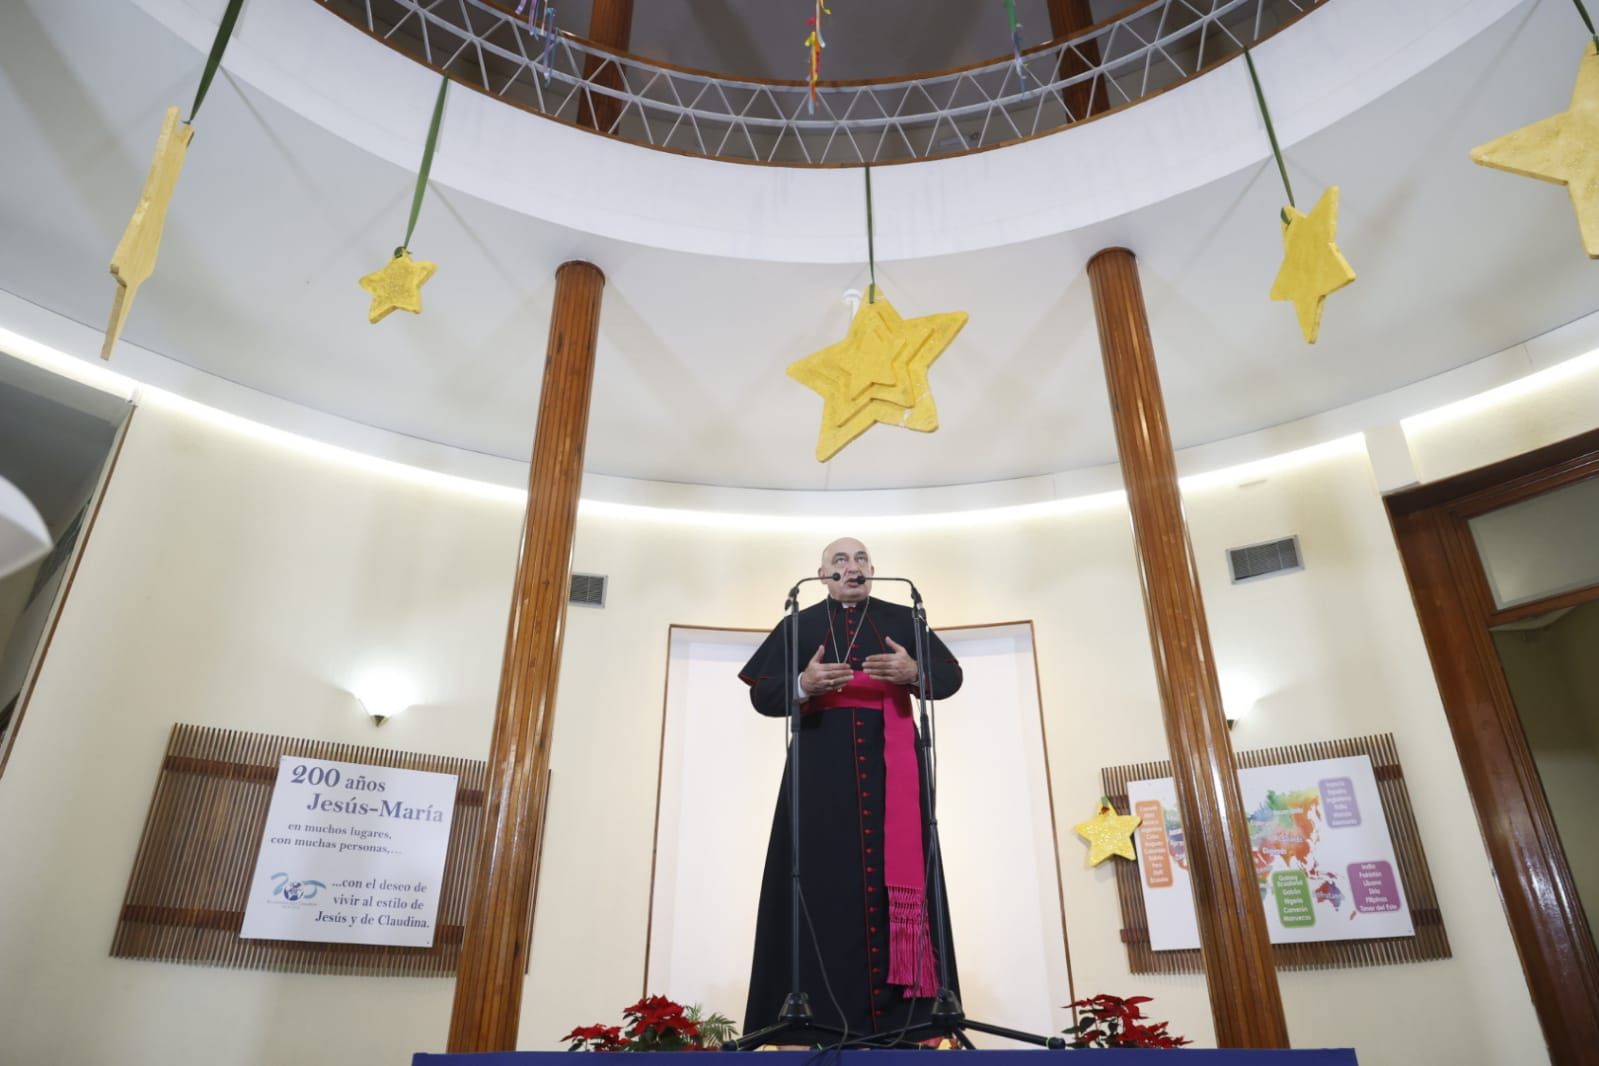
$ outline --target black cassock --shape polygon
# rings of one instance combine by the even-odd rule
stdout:
[[[818,1022],[847,1028],[851,1034],[883,1033],[903,1028],[914,1009],[914,1022],[926,1022],[932,1000],[904,998],[904,987],[889,985],[889,922],[883,870],[884,727],[882,709],[831,708],[801,715],[801,884],[811,927],[801,923],[800,982]],[[738,676],[751,686],[751,703],[763,716],[785,715],[785,690],[795,688],[797,675],[820,645],[825,662],[847,662],[859,671],[866,656],[891,652],[884,638],[891,637],[915,658],[913,615],[908,607],[872,598],[856,606],[827,599],[799,613],[799,662],[789,667],[789,618],[772,631]],[[749,995],[742,1028],[747,1034],[775,1022],[791,985],[791,845],[788,764],[773,819],[760,896]],[[963,678],[959,664],[936,634],[932,634],[926,662],[920,664],[928,678],[930,699],[943,699],[957,692]],[[930,855],[924,795],[922,809],[923,856]],[[953,942],[949,954],[951,988],[958,992]],[[934,892],[926,885],[929,915]]]

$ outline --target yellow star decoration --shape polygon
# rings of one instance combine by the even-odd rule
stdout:
[[[166,111],[153,158],[138,203],[114,251],[109,268],[118,285],[101,352],[102,359],[109,359],[124,327],[139,287],[153,274],[169,205],[194,132],[193,127],[179,122],[179,109],[174,106]]]
[[[1306,343],[1314,344],[1318,338],[1324,299],[1330,294],[1356,280],[1356,274],[1335,243],[1340,187],[1330,186],[1307,215],[1291,207],[1283,208],[1284,258],[1270,292],[1270,299],[1292,301]]]
[[[1088,861],[1091,866],[1095,866],[1115,854],[1131,861],[1135,856],[1131,835],[1142,822],[1142,817],[1137,815],[1117,815],[1110,805],[1102,803],[1094,818],[1076,824],[1074,828],[1078,834],[1090,842],[1091,848]]]
[[[360,279],[360,287],[372,295],[368,318],[370,323],[376,324],[394,310],[403,310],[416,314],[422,313],[421,287],[436,273],[437,264],[430,261],[413,261],[408,249],[401,247],[383,268]]]
[[[1577,217],[1582,243],[1589,258],[1599,258],[1599,55],[1592,43],[1586,45],[1568,110],[1514,131],[1473,149],[1470,158],[1480,165],[1567,186]]]
[[[818,461],[825,462],[878,422],[927,433],[938,429],[937,412],[926,372],[969,320],[966,312],[942,313],[904,320],[880,292],[874,301],[861,302],[845,338],[788,366],[788,375],[824,397],[824,407],[816,453]]]

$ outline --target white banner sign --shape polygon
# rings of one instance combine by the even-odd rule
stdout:
[[[433,944],[441,883],[458,779],[453,775],[287,756],[281,757],[265,829],[249,893],[241,933],[241,938],[363,943],[426,947]]]
[[[1414,935],[1414,930],[1398,873],[1398,866],[1369,757],[1363,755],[1240,770],[1238,774],[1257,881],[1262,894],[1270,940],[1275,943],[1362,939]],[[1136,833],[1141,885],[1153,950],[1199,948],[1186,845],[1172,778],[1128,783],[1130,811],[1144,818]]]

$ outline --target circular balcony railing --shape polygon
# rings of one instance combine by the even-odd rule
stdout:
[[[525,110],[657,149],[739,162],[805,166],[878,164],[930,159],[997,147],[1049,133],[1099,113],[1129,105],[1219,65],[1327,0],[1151,0],[1087,30],[1038,48],[957,69],[894,79],[819,83],[814,96],[806,82],[740,78],[682,68],[606,48],[565,32],[546,33],[512,11],[485,0],[319,0],[325,7],[379,40],[462,83]]]

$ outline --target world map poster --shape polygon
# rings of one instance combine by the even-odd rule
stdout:
[[[1257,886],[1261,892],[1270,938],[1275,943],[1365,939],[1415,935],[1370,758],[1363,755],[1239,770],[1238,777],[1248,824]],[[1140,881],[1148,919],[1151,948],[1158,951],[1199,948],[1185,838],[1172,778],[1128,782],[1130,812],[1144,818],[1136,833]]]

